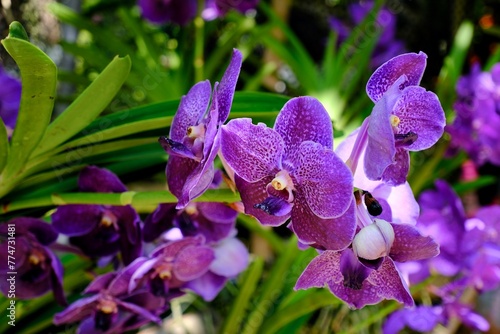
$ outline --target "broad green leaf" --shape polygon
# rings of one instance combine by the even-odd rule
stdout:
[[[12,187],[12,181],[22,169],[26,161],[43,136],[50,119],[53,107],[56,90],[57,72],[56,66],[50,58],[37,47],[24,40],[10,36],[2,40],[2,44],[16,62],[21,72],[22,92],[20,107],[16,126],[10,143],[11,149],[3,174],[4,189],[0,191],[0,197]]]
[[[6,127],[2,119],[0,117],[0,173],[2,172],[3,168],[4,168],[8,158],[9,148],[9,143],[7,131]]]
[[[122,58],[116,57],[77,99],[58,117],[49,126],[40,144],[36,149],[33,155],[36,156],[46,152],[58,146],[89,125],[106,107],[112,100],[119,90],[126,79],[130,70],[131,64],[129,56]]]

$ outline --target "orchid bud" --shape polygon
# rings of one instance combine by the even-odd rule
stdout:
[[[352,243],[353,251],[358,257],[369,260],[374,260],[388,255],[392,246],[395,236],[394,231],[390,223],[380,219],[375,219],[373,224],[363,227],[356,235]]]

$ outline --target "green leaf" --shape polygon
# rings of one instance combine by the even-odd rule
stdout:
[[[8,38],[16,38],[24,40],[28,42],[29,42],[29,38],[26,31],[20,22],[15,21],[10,24],[9,29],[9,33]]]
[[[288,305],[278,311],[273,315],[265,320],[259,332],[262,333],[276,333],[281,328],[295,320],[303,316],[311,313],[320,308],[332,305],[339,304],[339,300],[328,291],[330,290],[324,289],[319,290],[312,289],[308,290],[301,290],[294,294],[297,296],[293,304]]]
[[[0,197],[13,187],[15,178],[22,169],[28,158],[43,136],[50,119],[54,103],[56,89],[57,73],[56,67],[52,60],[37,47],[24,40],[10,36],[2,41],[3,46],[16,62],[21,72],[22,88],[21,100],[17,122],[11,141],[11,150],[0,183]],[[14,23],[13,27],[18,26]]]
[[[463,65],[465,61],[472,41],[474,30],[474,25],[469,21],[464,21],[460,26],[455,36],[450,52],[444,60],[444,64],[440,72],[438,79],[438,83],[436,86],[436,93],[439,97],[443,108],[449,117],[455,97],[455,84],[462,72]]]
[[[497,178],[491,175],[485,175],[479,177],[475,180],[467,182],[458,183],[454,185],[453,184],[453,188],[457,193],[457,194],[461,195],[468,192],[477,190],[477,189],[494,184],[497,180]]]
[[[33,155],[36,156],[46,152],[58,146],[89,125],[106,107],[110,103],[125,81],[131,68],[131,59],[127,56],[123,58],[116,57],[77,99],[53,122],[49,126],[40,144],[36,149]]]
[[[257,257],[252,263],[246,271],[237,297],[234,302],[230,312],[225,321],[223,332],[228,334],[239,333],[240,325],[245,313],[249,307],[249,303],[252,296],[253,296],[263,272],[264,262],[262,258]]]
[[[261,326],[264,319],[263,315],[270,316],[275,309],[275,305],[283,290],[287,282],[289,271],[299,254],[299,250],[297,246],[297,239],[293,237],[288,240],[283,252],[282,252],[269,273],[269,275],[263,285],[260,293],[257,297],[256,305],[248,317],[242,332],[247,334],[256,333],[260,333]]]
[[[7,131],[6,127],[2,119],[0,117],[0,173],[1,173],[7,161],[9,152],[9,143]]]

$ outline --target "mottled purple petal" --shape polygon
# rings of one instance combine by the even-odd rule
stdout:
[[[321,218],[333,218],[338,217],[346,211],[352,199],[353,183],[353,177],[350,170],[332,150],[313,142],[303,142],[300,147],[300,152],[293,175],[297,180],[296,188],[303,192],[307,204],[316,215]],[[295,202],[295,206],[305,204]]]
[[[382,180],[388,184],[393,186],[397,186],[405,183],[408,173],[410,166],[410,157],[408,151],[401,149],[397,149],[394,158],[394,163],[387,167],[382,175]]]
[[[202,246],[197,247],[187,247],[181,250],[177,256],[174,265],[174,271],[177,278],[183,281],[189,281],[199,277],[208,271],[210,265],[215,258],[214,251],[210,247]]]
[[[203,157],[200,163],[196,167],[188,176],[184,185],[182,195],[179,199],[179,202],[176,208],[180,209],[184,208],[190,201],[204,193],[212,184],[214,177],[215,171],[213,162],[219,150],[220,144],[217,125],[214,119],[218,113],[214,110],[210,111],[211,119],[207,124],[204,147],[203,148]]]
[[[329,286],[332,292],[338,297],[344,301],[352,308],[361,308],[367,305],[377,304],[384,299],[393,299],[398,301],[409,307],[414,306],[414,302],[412,297],[406,284],[400,275],[392,260],[386,256],[381,266],[376,270],[372,270],[369,275],[364,281],[360,289],[353,289],[344,285],[342,281],[337,281],[333,280],[329,282]],[[350,251],[349,249],[344,252]]]
[[[291,215],[277,216],[270,215],[260,209],[255,208],[255,205],[263,202],[268,196],[266,189],[267,184],[271,182],[274,176],[265,177],[257,182],[251,183],[247,182],[238,176],[236,174],[235,179],[235,183],[237,188],[240,193],[241,199],[244,205],[245,213],[254,216],[261,223],[265,225],[278,226],[284,223]]]
[[[408,53],[396,56],[380,66],[372,75],[368,81],[366,91],[369,97],[375,102],[379,101],[387,90],[403,75],[407,75],[407,80],[400,86],[400,90],[408,86],[418,86],[425,70],[427,55],[422,52],[417,53]]]
[[[60,233],[70,236],[80,236],[85,235],[96,228],[101,223],[103,212],[102,206],[96,205],[80,205],[76,204],[74,205],[68,205],[60,206],[52,215],[52,226]]]
[[[169,136],[174,141],[182,143],[183,139],[186,135],[188,127],[198,125],[201,119],[206,112],[210,103],[211,91],[210,81],[206,80],[197,83],[190,89],[186,95],[182,97],[177,111],[172,121]]]
[[[167,162],[166,171],[166,175],[168,187],[169,191],[175,196],[179,199],[183,196],[183,190],[187,179],[199,165],[199,162],[192,159],[183,158],[175,156],[170,156]]]
[[[227,163],[235,172],[239,176],[248,182],[254,182],[260,180],[264,177],[278,172],[281,167],[281,161],[284,151],[284,145],[283,140],[279,134],[262,123],[254,125],[249,118],[233,119],[227,125],[222,126],[221,135],[221,151]]]
[[[298,279],[296,284],[293,290],[306,289],[313,287],[323,288],[329,281],[342,282],[343,278],[340,269],[340,263],[341,253],[336,251],[326,250],[312,260]]]
[[[194,280],[188,282],[185,287],[193,291],[202,297],[205,301],[209,302],[213,300],[223,288],[227,281],[226,277],[215,274],[209,271],[202,276]]]
[[[88,166],[81,170],[78,181],[78,186],[80,191],[87,192],[101,192],[105,193],[112,192],[123,192],[128,191],[124,185],[116,175],[109,170],[104,168],[99,168],[95,166]]]
[[[232,102],[237,81],[239,76],[240,70],[242,63],[242,55],[240,51],[236,49],[233,49],[233,54],[230,63],[227,68],[217,88],[217,92],[216,96],[218,109],[218,123],[224,123],[229,115]]]
[[[421,235],[417,229],[413,225],[399,224],[391,224],[394,230],[395,238],[389,256],[395,261],[401,262],[421,260],[437,256],[439,253],[439,245],[430,237]]]
[[[300,242],[307,244],[317,244],[326,249],[333,250],[339,250],[343,249],[349,245],[353,239],[356,228],[356,220],[353,200],[351,204],[346,212],[338,218],[328,219],[321,219],[314,214],[308,206],[300,205],[295,205],[292,211],[292,227]],[[295,200],[300,201],[305,200],[298,194]]]
[[[296,159],[297,151],[302,142],[307,141],[312,141],[320,144],[330,149],[333,149],[333,132],[331,120],[326,110],[320,102],[314,98],[305,96],[292,99],[285,104],[276,119],[274,130],[279,133],[283,139],[285,146],[285,150],[284,159],[292,161]]]
[[[213,247],[215,258],[210,267],[210,271],[218,275],[231,278],[237,275],[241,272],[245,270],[248,265],[249,259],[249,254],[247,248],[241,241],[236,238],[228,238],[220,242]]]
[[[435,94],[421,87],[413,86],[404,89],[401,96],[396,103],[392,112],[401,119],[398,128],[398,133],[403,134],[413,132],[417,134],[418,138],[410,145],[405,148],[411,151],[417,151],[429,148],[436,143],[443,133],[446,122],[445,115],[438,98]]]

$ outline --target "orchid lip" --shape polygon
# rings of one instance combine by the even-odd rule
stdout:
[[[396,147],[407,147],[413,144],[418,138],[418,134],[414,132],[410,131],[410,132],[403,134],[396,134],[394,135]]]

